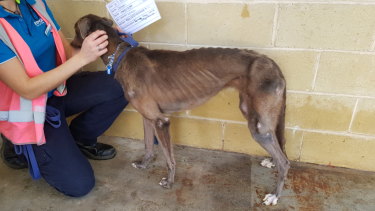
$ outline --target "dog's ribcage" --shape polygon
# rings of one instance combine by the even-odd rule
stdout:
[[[156,99],[159,106],[164,112],[173,112],[197,106],[201,104],[216,94],[232,80],[247,74],[248,69],[252,61],[257,54],[251,51],[235,49],[213,48],[203,48],[180,52],[160,50],[150,50],[141,47],[132,50],[126,58],[129,75],[125,76],[130,80],[134,80],[134,87],[127,87],[127,90],[133,90],[135,94],[146,91],[151,96]]]

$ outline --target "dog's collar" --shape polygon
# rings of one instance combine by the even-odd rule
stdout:
[[[125,35],[125,37],[121,38],[121,39],[131,45],[126,47],[126,48],[120,55],[117,59],[115,64],[113,65],[114,60],[117,52],[121,43],[117,46],[116,50],[112,55],[108,56],[109,62],[106,67],[107,71],[107,75],[108,73],[110,75],[111,73],[116,71],[118,66],[119,66],[120,61],[121,61],[128,51],[129,50],[134,47],[136,47],[140,44],[135,40],[134,40],[131,34],[124,33],[118,32],[118,35]]]
[[[118,51],[121,44],[122,43],[118,44],[114,53],[109,56],[108,55],[108,60],[109,60],[107,65],[106,66],[107,74],[109,74],[110,75],[112,70],[112,66],[115,58],[115,56]]]
[[[117,59],[115,64],[114,65],[112,69],[114,73],[116,71],[120,63],[120,62],[126,54],[133,46],[127,46],[126,48],[120,55]]]

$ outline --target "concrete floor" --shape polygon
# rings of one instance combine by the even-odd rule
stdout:
[[[135,169],[131,166],[131,162],[143,156],[143,142],[113,137],[101,137],[101,141],[115,145],[118,151],[117,155],[113,160],[103,161],[91,161],[96,175],[96,186],[90,194],[81,198],[72,198],[64,196],[51,187],[43,180],[33,181],[26,170],[17,170],[9,169],[0,161],[0,211],[33,210],[77,210],[81,211],[92,210],[184,210],[231,210],[318,210],[375,210],[375,173],[338,168],[326,167],[308,164],[293,163],[291,168],[283,195],[276,206],[268,207],[262,205],[261,201],[265,194],[273,190],[276,179],[276,171],[259,166],[260,158],[252,157],[241,154],[206,150],[187,147],[176,146],[175,150],[177,166],[176,181],[172,189],[166,190],[159,187],[158,182],[166,173],[165,163],[161,151],[158,151],[158,157],[150,169],[142,170]]]

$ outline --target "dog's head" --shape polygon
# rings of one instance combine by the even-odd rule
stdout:
[[[75,36],[72,42],[71,43],[72,46],[76,48],[81,48],[84,39],[93,32],[97,30],[103,30],[107,32],[108,37],[114,37],[118,36],[116,30],[112,27],[113,25],[113,21],[109,19],[104,17],[101,17],[91,14],[82,17],[76,22],[74,27],[75,29]]]

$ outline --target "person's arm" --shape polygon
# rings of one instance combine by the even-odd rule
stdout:
[[[104,31],[96,31],[90,35],[85,39],[79,52],[68,60],[63,64],[51,70],[37,76],[31,78],[27,75],[23,66],[17,58],[14,58],[0,64],[0,80],[3,82],[21,96],[28,99],[33,99],[42,95],[55,88],[85,65],[96,60],[100,56],[107,52],[106,46],[108,45],[107,36]],[[98,49],[98,45],[99,47],[101,50]]]
[[[65,52],[67,60],[68,59],[70,58],[79,52],[79,49],[73,48],[68,41],[64,35],[61,31],[60,29],[58,32],[60,36],[61,37]]]

